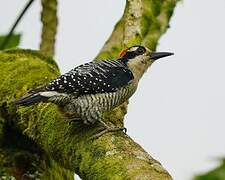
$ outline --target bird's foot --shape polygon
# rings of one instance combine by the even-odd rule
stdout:
[[[67,119],[69,125],[73,124],[72,123],[81,121],[82,120],[78,117],[73,118]]]
[[[96,134],[91,137],[91,139],[96,139],[105,134],[110,132],[114,132],[121,131],[125,133],[126,135],[127,129],[124,127],[117,127],[113,128],[107,127],[108,128],[104,128],[103,130]]]

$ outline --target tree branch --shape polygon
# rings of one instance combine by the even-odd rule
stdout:
[[[8,105],[3,101],[2,96],[4,96],[13,89],[9,86],[10,89],[6,91],[3,88],[0,94],[0,138],[0,179],[8,178],[11,179],[15,178],[18,179],[50,179],[54,180],[69,179],[74,179],[72,172],[62,167],[51,158],[48,153],[44,150],[35,142],[30,138],[23,133],[22,134],[22,130],[17,127],[14,120],[14,115],[7,112]],[[18,55],[24,58],[29,65],[29,58],[38,59],[40,58],[50,64],[52,68],[55,68],[54,72],[58,73],[57,66],[53,60],[33,51],[25,50],[11,50],[7,52],[7,58],[12,57],[11,58],[16,60]],[[0,61],[0,67],[3,77],[2,75],[3,80],[9,75],[3,73],[6,72],[12,67],[16,70],[16,61],[7,61],[4,56]],[[29,71],[26,67],[23,71]],[[4,83],[1,85],[6,86]],[[21,54],[25,54],[23,57]],[[22,70],[24,66],[21,66]],[[4,68],[7,71],[3,71]],[[47,69],[51,71],[51,69]],[[0,81],[3,82],[2,79]],[[16,52],[19,51],[20,53]]]
[[[1,158],[0,165],[0,179],[15,179],[13,178],[20,179],[47,179],[58,180],[65,179],[70,180],[74,179],[73,177],[73,173],[65,169],[60,166],[45,153],[39,146],[26,136],[21,133],[18,129],[13,128],[8,124],[0,124],[0,160]]]
[[[7,104],[4,107],[6,112],[11,115],[15,126],[34,141],[41,147],[59,163],[64,167],[75,172],[83,179],[140,179],[140,178],[157,180],[168,179],[173,179],[158,161],[153,158],[128,136],[122,133],[112,133],[104,135],[98,139],[90,140],[90,136],[96,133],[98,127],[87,127],[81,124],[75,124],[71,126],[67,123],[58,110],[56,106],[50,103],[44,104],[40,104],[30,107],[24,107],[17,109],[12,103],[18,98],[25,94],[27,90],[44,84],[59,75],[59,71],[51,59],[42,56],[34,52],[21,50],[15,51],[5,51],[0,54],[0,68],[3,70],[0,79],[0,106]],[[164,33],[166,29],[176,3],[174,0],[164,0],[158,1],[154,0],[128,0],[124,15],[116,26],[111,36],[104,46],[97,58],[115,57],[122,48],[128,46],[136,44],[143,44],[154,49],[160,36]],[[127,102],[123,105],[116,108],[111,112],[105,114],[105,120],[116,125],[123,123],[123,119],[126,112]],[[137,7],[132,3],[138,3]]]
[[[57,18],[57,0],[41,0],[42,4],[41,20],[43,25],[42,30],[42,34],[41,36],[42,38],[40,46],[40,50],[45,54],[50,56],[54,56],[55,47],[55,43],[57,28],[58,19]]]
[[[22,134],[22,132],[14,128],[10,128],[11,124],[10,116],[8,113],[5,118],[1,117],[2,128],[0,129],[0,133],[2,136],[0,143],[0,154],[1,158],[0,167],[0,178],[9,177],[16,177],[16,179],[38,178],[45,179],[60,179],[64,178],[69,179],[73,179],[73,172],[68,171],[61,167],[53,160],[42,150],[40,153],[40,147],[35,153],[32,149],[37,149],[37,144],[33,141],[32,141]],[[41,46],[44,53],[49,55],[53,55],[54,49],[56,30],[57,25],[56,6],[57,5],[56,1],[51,1],[51,2],[43,0],[42,2],[43,8],[42,14],[43,28],[43,38]],[[3,49],[10,39],[12,35],[14,30],[20,21],[31,5],[35,0],[30,0],[26,5],[21,13],[18,17],[4,41],[1,45]],[[1,111],[1,114],[5,114],[5,113]],[[2,107],[1,110],[4,111]]]

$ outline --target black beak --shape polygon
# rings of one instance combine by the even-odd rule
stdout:
[[[166,52],[152,52],[150,55],[151,60],[155,61],[155,60],[165,57],[169,56],[174,55],[174,53]]]

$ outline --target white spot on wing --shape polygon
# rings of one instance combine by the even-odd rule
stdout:
[[[41,97],[42,96],[49,97],[55,96],[61,94],[55,91],[47,91],[45,92],[40,92]]]

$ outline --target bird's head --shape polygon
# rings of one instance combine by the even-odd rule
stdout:
[[[134,76],[138,79],[142,78],[141,77],[151,64],[155,61],[159,59],[164,57],[173,55],[173,53],[167,52],[154,52],[143,46],[133,46],[131,47],[126,49],[121,52],[119,58],[128,65],[129,69],[133,72]]]

